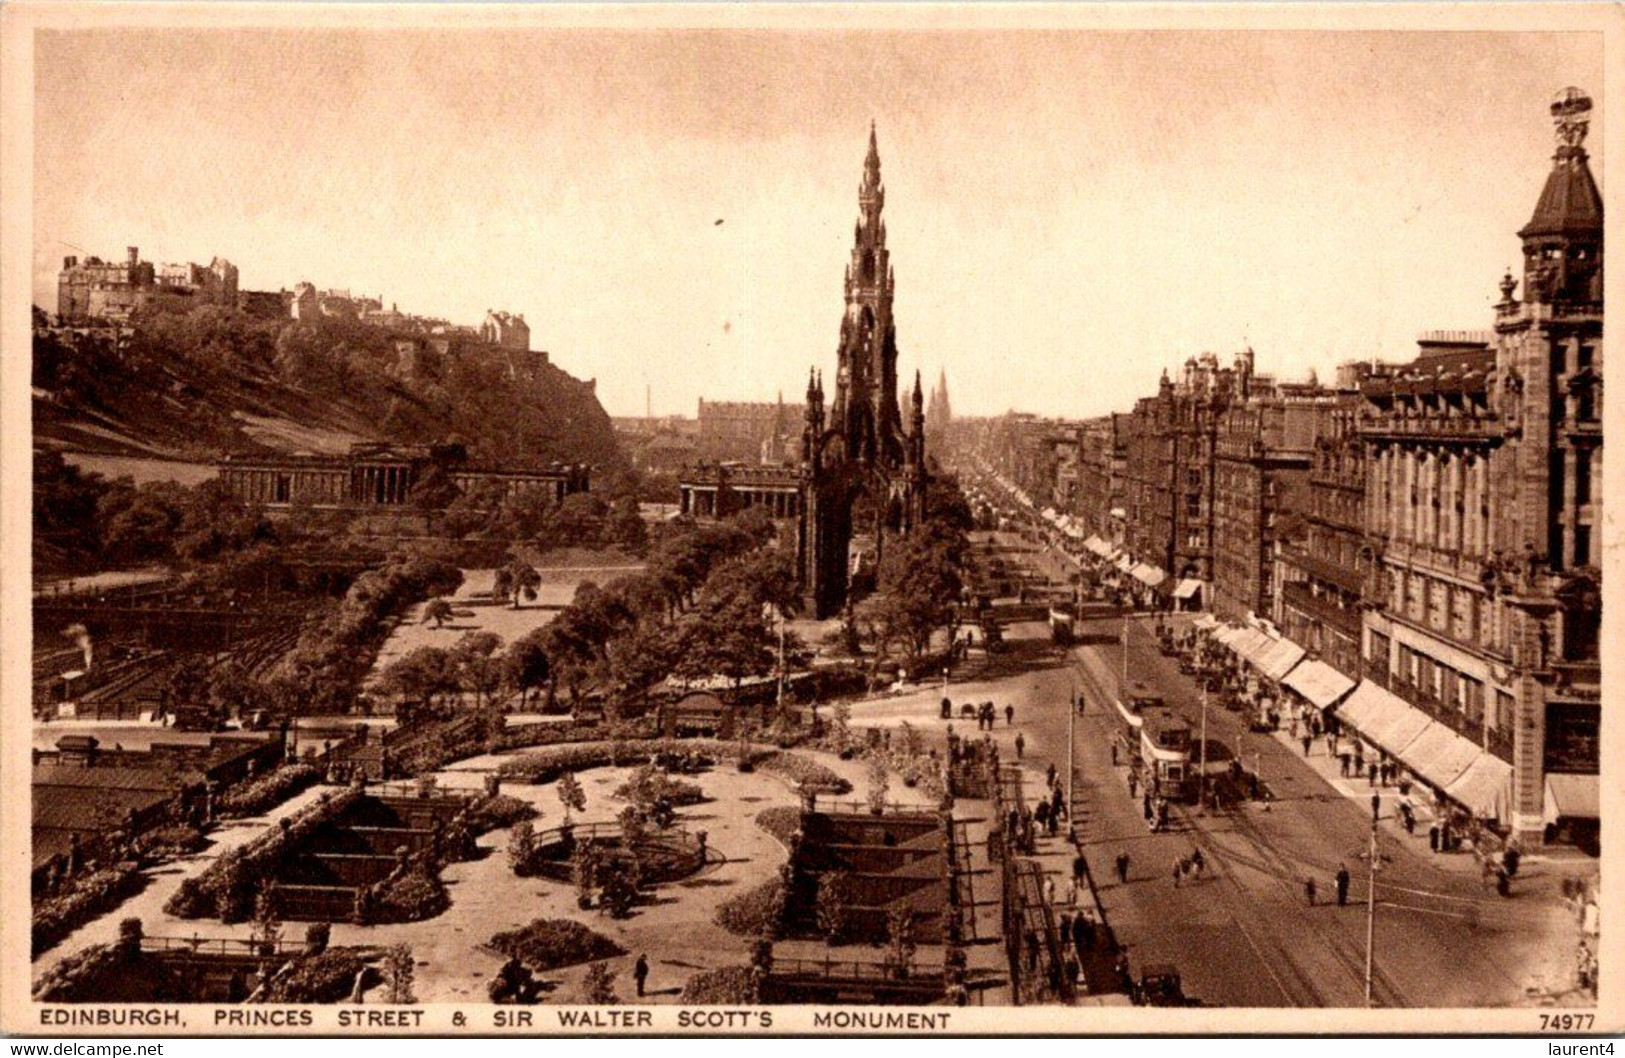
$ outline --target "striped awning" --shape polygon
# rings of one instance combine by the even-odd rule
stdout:
[[[1552,773],[1545,777],[1545,823],[1555,824],[1560,818],[1599,819],[1599,775]]]
[[[1304,656],[1305,650],[1287,638],[1281,638],[1263,650],[1259,656],[1257,665],[1262,674],[1275,681],[1282,680]]]
[[[1284,685],[1300,694],[1311,703],[1322,709],[1329,708],[1356,686],[1356,682],[1322,660],[1312,659],[1304,661],[1293,669],[1282,681]]]
[[[1490,752],[1481,752],[1465,772],[1444,791],[1447,797],[1460,804],[1478,818],[1505,820],[1510,818],[1512,767]]]

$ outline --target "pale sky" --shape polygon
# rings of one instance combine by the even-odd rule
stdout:
[[[655,413],[694,413],[696,399],[799,399],[810,365],[833,377],[845,269],[869,120],[878,122],[903,378],[946,370],[956,412],[1087,415],[1127,408],[1188,355],[1254,347],[1260,370],[1294,378],[1360,356],[1410,357],[1421,329],[1484,328],[1550,163],[1550,97],[1570,83],[1602,98],[1601,36],[1584,34],[1059,32],[387,31],[149,31],[40,33],[37,50],[35,300],[54,307],[55,273],[64,254],[118,257],[133,244],[151,261],[231,259],[247,289],[281,289],[302,280],[381,296],[405,310],[475,324],[488,307],[525,313],[537,346],[574,375],[593,378],[610,414],[642,414],[649,386]],[[1597,111],[1588,144],[1599,183],[1603,114]]]

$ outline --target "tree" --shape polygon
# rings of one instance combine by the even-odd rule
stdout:
[[[888,938],[888,949],[885,964],[896,977],[908,976],[917,947],[914,936],[915,914],[911,908],[899,906],[890,909],[887,916]]]
[[[551,672],[544,638],[540,633],[540,629],[534,629],[510,645],[504,656],[505,677],[509,685],[520,694],[522,707],[528,704],[530,691],[550,684]]]
[[[446,622],[453,617],[453,607],[449,600],[442,598],[435,598],[427,602],[424,607],[422,618],[423,623],[427,623],[432,620],[437,628],[443,628]]]
[[[599,908],[617,919],[626,917],[637,902],[641,880],[641,869],[638,860],[634,857],[613,857],[606,860],[599,869]]]
[[[529,819],[517,822],[511,830],[508,848],[508,855],[510,866],[516,873],[524,874],[528,869],[535,852],[535,836],[533,823]]]
[[[506,581],[507,594],[511,597],[513,609],[519,609],[522,596],[527,601],[534,601],[537,597],[542,581],[541,575],[532,565],[516,557],[502,570],[508,575],[504,578],[499,577],[499,583]]]
[[[868,758],[867,771],[867,800],[872,811],[878,814],[884,810],[889,790],[889,776],[887,766],[877,751]]]
[[[419,647],[391,663],[379,675],[376,686],[382,695],[398,698],[397,716],[403,724],[410,723],[422,716],[439,716],[448,714],[446,699],[457,692],[460,685],[456,666],[447,650],[435,647]]]
[[[955,559],[953,543],[947,536],[924,529],[900,538],[887,550],[881,562],[877,592],[859,607],[874,627],[881,647],[900,642],[911,662],[929,649],[931,635],[936,629],[951,625],[962,586],[959,562]]]
[[[447,660],[461,689],[473,696],[478,707],[487,705],[501,684],[504,673],[504,663],[496,655],[502,644],[501,637],[489,631],[466,632],[452,647]]]
[[[573,773],[567,771],[560,776],[557,785],[557,795],[564,809],[566,826],[571,825],[573,811],[584,811],[587,802],[584,789]]]
[[[621,1002],[615,987],[616,974],[608,968],[607,963],[597,962],[590,967],[583,981],[582,1001],[589,1005],[613,1005]]]
[[[415,1003],[416,999],[413,993],[414,965],[412,950],[407,944],[395,944],[388,949],[385,956],[385,974],[388,984],[387,1002],[391,1004],[406,1005]]]
[[[642,554],[648,546],[648,532],[635,495],[626,495],[616,500],[606,531],[610,543],[632,554]]]
[[[277,913],[274,892],[269,882],[261,884],[256,894],[253,925],[251,936],[257,944],[262,955],[275,956],[282,933],[282,926]]]
[[[817,925],[827,944],[832,946],[841,942],[847,930],[850,901],[850,886],[845,871],[831,871],[818,876],[814,908]]]

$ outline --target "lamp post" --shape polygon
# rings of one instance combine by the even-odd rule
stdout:
[[[1381,799],[1380,794],[1373,793],[1372,798],[1372,816],[1369,843],[1368,866],[1368,897],[1365,964],[1364,973],[1364,994],[1367,1007],[1372,1006],[1375,914],[1375,879],[1378,861],[1378,820],[1380,813]]]
[[[1199,796],[1198,812],[1206,812],[1207,799],[1207,717],[1208,695],[1204,685],[1200,695],[1201,711],[1200,736],[1201,740],[1200,757]]]

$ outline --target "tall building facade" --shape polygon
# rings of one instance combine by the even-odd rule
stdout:
[[[1559,145],[1530,222],[1519,232],[1525,246],[1521,294],[1513,276],[1504,278],[1492,334],[1430,336],[1415,363],[1371,377],[1361,387],[1367,403],[1360,430],[1367,444],[1367,525],[1373,561],[1366,574],[1365,673],[1513,765],[1506,823],[1526,843],[1542,841],[1549,776],[1597,773],[1601,705],[1599,660],[1600,574],[1593,533],[1600,523],[1603,206],[1583,148],[1591,100],[1570,88],[1552,106]]]
[[[1287,637],[1346,675],[1357,676],[1361,670],[1362,618],[1361,596],[1365,558],[1365,445],[1359,433],[1360,397],[1356,380],[1370,371],[1368,365],[1341,381],[1330,401],[1319,408],[1310,458],[1301,537],[1280,543],[1276,565],[1277,591],[1272,618]]]

